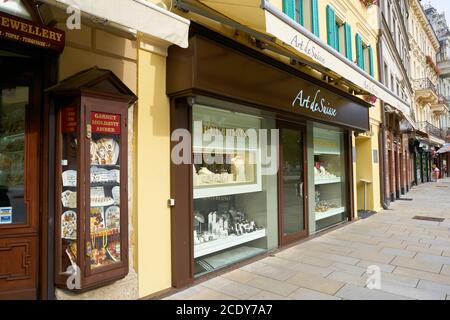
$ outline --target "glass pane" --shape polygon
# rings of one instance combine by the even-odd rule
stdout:
[[[27,213],[24,198],[24,171],[25,141],[26,111],[29,101],[29,87],[12,87],[8,88],[2,87],[0,90],[0,190],[0,225],[23,224],[27,224]]]
[[[342,130],[329,127],[314,127],[314,173],[315,195],[315,211],[316,231],[326,228],[343,221],[347,220],[346,195],[345,154],[344,147],[344,135]]]
[[[90,260],[92,269],[120,262],[121,258],[120,213],[120,128],[121,115],[97,112],[91,112],[91,122],[92,138],[90,144],[91,179],[90,184],[90,242],[87,247],[90,251]]]
[[[303,135],[301,131],[294,129],[288,129],[282,129],[281,135],[283,158],[283,185],[284,193],[283,197],[284,215],[284,235],[294,234],[303,231],[305,228],[304,217],[304,208],[303,195],[304,186],[303,147]]]
[[[78,160],[77,121],[77,111],[75,107],[70,106],[62,108],[61,115],[61,133],[62,141],[59,142],[61,147],[62,154],[61,161],[62,177],[61,182],[62,186],[61,191],[61,204],[62,208],[61,213],[61,238],[62,270],[64,271],[77,261],[77,218],[79,212],[77,206],[77,174]]]
[[[240,106],[239,113],[217,108],[195,105],[193,109],[193,149],[194,157],[193,172],[194,200],[193,227],[195,276],[198,276],[265,252],[277,246],[277,173],[263,175],[261,167],[261,154],[265,147],[257,139],[260,128],[274,129],[275,121],[256,116],[245,114],[247,108]],[[256,137],[255,141],[250,137]],[[276,154],[271,155],[276,158]]]

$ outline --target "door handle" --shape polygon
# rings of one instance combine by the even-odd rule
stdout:
[[[303,182],[300,182],[296,184],[297,194],[297,196],[303,198]]]

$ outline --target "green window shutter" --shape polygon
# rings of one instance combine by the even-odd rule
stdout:
[[[311,4],[312,12],[312,33],[318,37],[320,37],[319,24],[319,15],[318,4],[318,0],[312,0]]]
[[[362,37],[358,34],[357,33],[355,37],[356,43],[356,54],[357,64],[360,68],[364,70],[364,59]]]
[[[335,49],[340,52],[341,48],[340,47],[340,41],[339,37],[340,33],[340,27],[338,23],[336,23],[335,26]]]
[[[303,26],[304,26],[304,19],[303,4],[303,0],[294,0],[295,3],[296,1],[297,11],[297,17],[296,21]]]
[[[369,53],[369,72],[372,77],[374,77],[374,73],[373,56],[373,50],[371,46],[368,47]]]
[[[345,23],[345,38],[346,54],[346,58],[347,58],[351,61],[353,60],[352,43],[351,26],[347,23]]]
[[[283,0],[282,5],[282,9],[285,14],[295,21],[296,13],[296,8],[295,4],[296,0]]]
[[[336,48],[336,18],[335,13],[331,6],[327,5],[326,10],[328,11],[326,12],[327,18],[327,41],[330,46],[334,48]]]

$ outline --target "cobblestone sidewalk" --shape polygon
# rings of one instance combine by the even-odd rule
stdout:
[[[412,201],[401,200],[393,203],[390,209],[280,252],[172,295],[165,299],[192,299],[196,300],[219,299],[263,300],[268,299],[296,299],[300,300],[315,299],[391,299],[450,300],[450,179],[417,186],[403,198],[411,198]],[[380,289],[367,289],[368,267],[375,265],[381,269]],[[414,216],[445,218],[443,222],[439,222],[413,219]]]

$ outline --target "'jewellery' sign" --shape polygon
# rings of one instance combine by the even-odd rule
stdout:
[[[47,49],[62,51],[64,47],[65,39],[65,35],[64,31],[49,27],[39,25],[33,22],[17,17],[1,12],[0,13],[0,38],[3,38]]]
[[[318,112],[333,117],[337,117],[337,110],[331,106],[329,102],[324,98],[320,98],[319,94],[322,90],[317,90],[313,98],[311,100],[311,96],[304,96],[304,90],[302,89],[297,95],[292,104],[293,107],[299,107],[309,109],[312,113]]]

